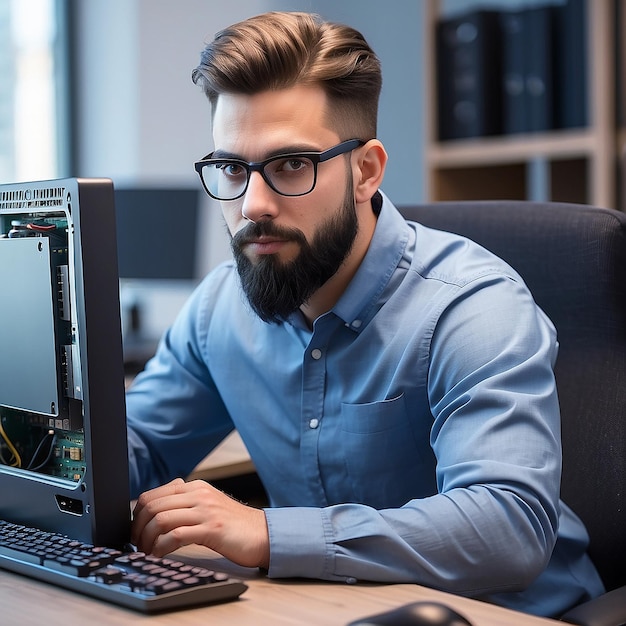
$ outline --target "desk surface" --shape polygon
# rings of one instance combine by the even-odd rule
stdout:
[[[0,589],[1,623],[5,626],[16,626],[24,624],[45,624],[49,626],[66,626],[71,623],[133,625],[144,621],[152,626],[162,625],[181,626],[200,624],[236,626],[344,626],[355,619],[389,610],[408,603],[422,600],[443,602],[461,613],[475,626],[537,626],[561,623],[514,612],[498,607],[409,584],[390,585],[329,583],[310,581],[290,581],[270,580],[259,575],[257,571],[237,567],[205,549],[192,547],[177,552],[177,558],[221,570],[246,580],[249,587],[239,600],[222,604],[150,616],[146,616],[43,583],[0,570]]]
[[[201,479],[210,481],[237,476],[254,472],[255,468],[243,443],[238,433],[235,430],[196,467],[188,478],[188,480],[195,479]]]

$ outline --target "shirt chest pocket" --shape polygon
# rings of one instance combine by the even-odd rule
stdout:
[[[402,394],[397,397],[379,402],[360,404],[341,404],[341,444],[347,471],[356,501],[379,509],[401,506],[413,498],[423,497],[436,492],[435,459],[429,444],[429,434],[432,421],[431,415],[421,416],[410,411],[406,395]]]

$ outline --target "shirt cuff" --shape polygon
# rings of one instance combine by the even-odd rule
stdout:
[[[334,579],[334,551],[332,542],[326,542],[325,525],[329,522],[324,519],[323,510],[318,508],[289,507],[285,508],[271,508],[265,509],[270,545],[270,566],[267,575],[272,578],[299,577],[326,579]]]

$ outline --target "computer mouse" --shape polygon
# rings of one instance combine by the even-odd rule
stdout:
[[[437,602],[427,601],[421,601],[405,605],[398,608],[351,622],[348,626],[472,626],[470,621],[450,607]]]

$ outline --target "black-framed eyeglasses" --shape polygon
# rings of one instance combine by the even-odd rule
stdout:
[[[292,197],[305,195],[314,190],[316,184],[318,164],[351,151],[367,143],[358,139],[352,139],[343,142],[322,152],[308,152],[280,154],[259,162],[247,162],[241,159],[225,158],[212,158],[212,153],[195,163],[194,167],[201,179],[204,188],[209,195],[215,199],[223,201],[235,200],[245,195],[252,171],[258,171],[270,188],[280,195]]]

